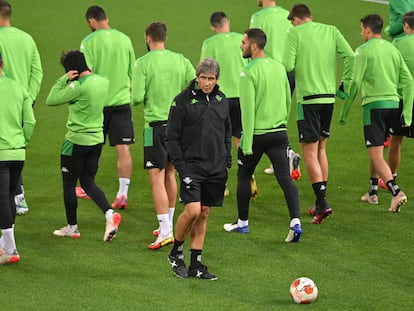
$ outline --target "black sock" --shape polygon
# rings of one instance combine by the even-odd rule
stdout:
[[[323,181],[324,182],[319,182],[312,184],[312,187],[316,197],[316,213],[318,214],[323,213],[323,211],[329,207],[326,197],[326,190],[327,182]]]
[[[368,194],[371,196],[373,195],[377,195],[378,193],[378,178],[375,178],[371,177],[370,180],[370,185]]]
[[[312,183],[312,187],[316,197],[318,201],[320,201],[326,199],[326,183],[324,182],[318,182],[313,184]]]
[[[396,196],[400,191],[400,190],[397,184],[396,184],[394,179],[392,179],[388,181],[387,180],[386,184],[388,188],[388,190],[393,194],[391,195]]]
[[[193,267],[199,265],[197,264],[201,264],[201,258],[202,250],[194,249],[190,249],[191,258],[190,265],[191,266]]]
[[[175,239],[173,247],[170,252],[171,255],[175,256],[183,253],[183,247],[184,241],[180,241],[176,240]]]

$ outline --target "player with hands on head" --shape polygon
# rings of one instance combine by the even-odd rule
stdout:
[[[61,63],[65,70],[65,74],[57,80],[52,87],[46,100],[46,104],[50,106],[56,106],[64,104],[68,104],[69,115],[68,113],[67,132],[61,150],[61,166],[64,202],[66,215],[67,225],[54,231],[53,235],[61,237],[80,238],[77,219],[77,209],[78,205],[75,188],[78,180],[88,196],[96,203],[104,215],[106,224],[103,241],[110,241],[116,236],[122,216],[114,212],[105,196],[104,192],[95,184],[95,177],[97,172],[104,139],[103,130],[103,103],[108,94],[109,80],[91,72],[87,65],[83,53],[77,50],[73,50],[62,54]]]

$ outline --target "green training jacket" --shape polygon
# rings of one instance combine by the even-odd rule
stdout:
[[[337,53],[344,59],[344,70],[342,79],[345,92],[349,94],[354,58],[354,54],[352,49],[338,29],[334,26],[313,22],[306,22],[306,23],[293,27],[287,32],[283,62],[288,72],[295,70],[296,90],[296,101],[302,104],[314,104],[335,103],[335,95],[338,83],[336,79],[337,69]]]
[[[133,104],[137,105],[143,103],[144,105],[144,117],[147,128],[150,122],[160,121],[167,121],[171,104],[175,96],[188,86],[189,82],[195,77],[195,71],[190,61],[180,53],[176,53],[166,49],[164,50],[154,50],[137,59],[135,63],[132,78],[132,86],[131,97]]]
[[[3,75],[0,75],[0,157],[0,161],[25,161],[25,148],[29,141],[32,135],[35,123],[36,123],[32,107],[32,100],[28,93],[21,84]]]
[[[109,81],[106,79],[95,74],[92,74],[81,77],[79,80],[69,81],[66,74],[59,78],[51,89],[46,101],[46,105],[55,106],[64,104],[68,104],[69,113],[68,115],[66,139],[75,144],[85,146],[91,146],[104,142],[103,129],[103,103],[108,94]]]
[[[40,56],[35,42],[31,36],[25,32],[17,28],[9,26],[11,27],[0,27],[0,50],[4,63],[3,74],[10,78],[15,80],[21,84],[28,92],[32,102],[36,99],[39,93],[42,80],[43,74]]]
[[[269,57],[253,59],[243,70],[240,75],[240,101],[242,125],[243,130],[240,143],[240,147],[244,154],[252,154],[253,136],[265,134],[271,132],[286,130],[286,125],[290,114],[291,102],[290,88],[285,69],[281,63]]]
[[[355,99],[359,89],[361,89],[362,105],[363,106],[369,103],[383,101],[393,101],[397,103],[395,107],[398,107],[399,98],[398,88],[401,87],[402,91],[402,97],[404,102],[403,113],[405,124],[410,126],[412,118],[412,109],[414,94],[414,84],[412,76],[399,51],[389,42],[383,39],[374,38],[369,40],[357,48],[355,54],[354,74],[351,89],[350,96],[344,102],[340,116],[340,122],[345,122],[351,105]]]
[[[135,61],[135,55],[132,43],[129,37],[116,29],[102,29],[95,31],[86,37],[81,43],[80,51],[84,53],[88,65],[93,72],[101,76],[106,78],[110,81],[109,88],[109,93],[104,106],[116,106],[130,103],[130,94],[133,65]]]
[[[218,82],[221,91],[225,94],[227,98],[239,98],[239,79],[241,70],[247,65],[248,60],[243,58],[241,49],[240,48],[243,36],[242,34],[234,32],[227,32],[225,33],[218,33],[208,39],[204,40],[201,51],[200,60],[207,58],[214,58],[219,63],[220,69],[220,76]]]
[[[393,39],[404,36],[403,24],[404,14],[409,11],[414,11],[414,0],[389,0],[389,17],[390,25],[384,29],[384,32]]]
[[[250,28],[257,28],[262,29],[265,33],[267,38],[267,42],[264,50],[267,56],[271,57],[281,62],[283,57],[285,41],[287,30],[292,27],[291,22],[287,19],[289,12],[285,9],[279,6],[274,7],[266,7],[255,13],[251,17],[250,24]]]

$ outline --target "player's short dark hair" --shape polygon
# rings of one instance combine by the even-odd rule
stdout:
[[[311,12],[309,8],[309,7],[304,4],[295,4],[290,11],[287,19],[292,21],[295,17],[303,20],[303,19],[311,17]]]
[[[0,0],[0,17],[5,18],[10,18],[12,14],[12,9],[11,4],[4,0]]]
[[[165,42],[167,38],[167,25],[161,22],[153,22],[148,25],[145,30],[145,35],[151,38],[153,41],[158,42]]]
[[[215,75],[217,80],[219,78],[220,74],[220,67],[218,63],[215,59],[211,58],[206,58],[201,61],[198,64],[196,68],[196,76],[198,77],[202,74],[206,74],[210,73]]]
[[[0,65],[3,61],[1,52],[0,51]]]
[[[216,28],[221,28],[224,24],[224,22],[228,20],[228,19],[225,13],[221,11],[219,11],[212,13],[212,15],[210,17],[210,25]]]
[[[370,14],[361,18],[361,20],[360,20],[362,24],[365,28],[370,28],[373,33],[376,34],[381,34],[383,26],[383,20],[380,15],[376,14]]]
[[[267,42],[267,38],[266,35],[263,30],[262,30],[258,28],[249,28],[251,29],[247,29],[244,33],[246,34],[248,39],[250,43],[256,43],[259,48],[259,49],[263,50]]]
[[[89,70],[86,61],[84,54],[78,50],[71,50],[66,52],[62,52],[60,60],[61,63],[65,69],[65,73],[71,70],[75,70],[79,73]]]
[[[408,24],[410,29],[414,29],[414,11],[409,11],[404,14],[404,20],[403,18],[404,23],[407,23]]]
[[[98,6],[95,5],[88,8],[85,15],[86,19],[88,20],[92,18],[96,20],[97,21],[102,21],[107,19],[106,13],[102,7]]]

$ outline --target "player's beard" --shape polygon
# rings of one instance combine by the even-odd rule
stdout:
[[[249,48],[244,51],[242,51],[242,54],[243,58],[251,58],[252,55],[250,45]]]

